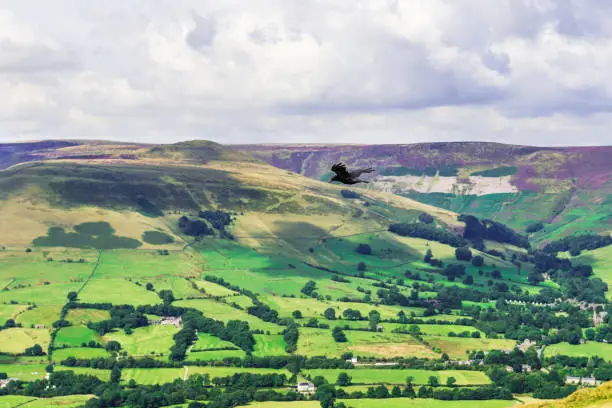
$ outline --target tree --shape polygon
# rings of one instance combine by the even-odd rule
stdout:
[[[118,341],[112,340],[106,344],[106,345],[105,349],[110,352],[116,352],[120,350],[121,350],[121,345]]]
[[[345,309],[342,314],[345,319],[352,320],[360,320],[361,318],[361,314],[359,310],[348,308],[350,309]]]
[[[121,370],[118,365],[115,365],[111,371],[110,382],[115,384],[119,384],[120,383],[121,375]]]
[[[484,259],[482,256],[478,255],[477,255],[473,257],[471,262],[473,266],[478,267],[482,267],[484,264]]]
[[[309,280],[304,286],[301,290],[302,293],[308,296],[312,296],[316,287],[316,282]]]
[[[376,331],[379,323],[381,319],[380,313],[379,312],[375,310],[371,310],[369,313],[369,327],[370,331]]]
[[[363,255],[370,255],[372,254],[372,250],[369,244],[359,244],[356,249],[356,252]]]
[[[347,340],[346,336],[341,327],[335,327],[332,331],[332,335],[335,341],[340,343],[347,342]]]
[[[333,408],[336,398],[336,392],[335,388],[331,385],[327,384],[322,384],[317,390],[315,394],[315,399],[318,399],[322,408]]]
[[[301,311],[300,310],[296,310],[292,312],[292,314],[293,318],[297,319],[301,319],[303,316]]]
[[[161,298],[164,303],[164,304],[168,305],[171,303],[175,300],[173,293],[171,290],[161,290],[159,293],[159,297]]]
[[[408,383],[405,387],[402,393],[402,396],[405,397],[410,398],[414,398],[416,395],[412,383]]]
[[[331,308],[327,308],[324,312],[324,317],[328,320],[336,320],[335,310],[334,309],[330,307]]]
[[[592,328],[588,328],[590,329],[585,330],[585,337],[587,340],[591,340],[591,341],[595,339],[596,332]]]
[[[365,269],[367,268],[365,263],[363,262],[359,262],[357,266],[357,270],[362,272],[367,270]]]
[[[454,387],[455,383],[456,383],[456,379],[452,376],[447,378],[446,385],[449,387]]]
[[[434,376],[430,376],[428,380],[428,385],[430,385],[432,387],[437,387],[439,384],[438,378]]]
[[[474,338],[481,338],[481,333],[477,331],[474,331],[471,333],[471,337]]]
[[[462,283],[468,285],[473,285],[474,281],[473,277],[471,275],[467,275],[463,280]]]
[[[146,290],[151,291],[155,290],[154,289],[154,285],[150,282],[148,282],[145,286]]]
[[[42,348],[39,344],[35,344],[35,345],[25,350],[24,353],[25,356],[40,356],[45,355],[45,354]]]
[[[502,276],[500,271],[499,270],[495,270],[491,273],[491,277],[495,279],[502,279]]]
[[[75,302],[78,296],[77,292],[73,291],[71,291],[67,294],[67,298],[69,302]]]
[[[351,383],[352,378],[345,372],[342,372],[338,375],[336,383],[339,386],[349,386]]]
[[[460,247],[455,250],[455,255],[457,260],[462,261],[470,261],[472,258],[472,253],[468,247]]]

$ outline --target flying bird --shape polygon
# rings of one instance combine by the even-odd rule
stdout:
[[[364,173],[370,173],[376,171],[372,168],[357,169],[349,171],[344,163],[340,162],[333,165],[331,169],[336,175],[328,181],[331,182],[337,181],[346,184],[369,183],[369,181],[359,179],[359,176]]]

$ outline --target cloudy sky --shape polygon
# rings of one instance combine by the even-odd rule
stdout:
[[[140,0],[0,0],[0,142],[37,139],[88,138],[151,142],[208,139],[223,143],[296,142],[409,143],[427,141],[487,140],[521,144],[560,145],[611,144],[612,121],[612,4],[610,0]]]

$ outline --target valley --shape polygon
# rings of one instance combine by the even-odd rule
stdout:
[[[76,141],[25,145],[0,145],[0,352],[0,379],[15,379],[0,387],[0,406],[172,407],[318,407],[331,400],[346,407],[400,406],[456,408],[476,404],[491,408],[524,405],[524,395],[533,403],[568,397],[580,387],[567,381],[568,377],[593,378],[598,384],[612,380],[611,271],[606,182],[599,179],[595,170],[574,173],[575,190],[567,190],[565,175],[553,180],[542,190],[529,190],[539,175],[523,178],[515,155],[537,167],[558,157],[560,152],[518,148],[477,151],[503,163],[495,169],[487,162],[454,169],[459,151],[435,156],[436,168],[423,160],[418,171],[385,158],[388,171],[368,187],[347,187],[326,183],[323,165],[332,159],[354,158],[352,164],[382,164],[383,149],[370,161],[355,155],[356,147],[314,148],[306,168],[298,167],[289,148],[227,147],[204,141],[159,145]],[[456,184],[467,176],[476,185],[459,193]],[[604,199],[599,207],[581,205],[597,197]],[[543,224],[534,231],[525,229],[536,222]],[[562,240],[577,234],[588,238]],[[302,391],[303,383],[316,389]]]

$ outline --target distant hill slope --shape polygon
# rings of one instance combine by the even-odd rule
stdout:
[[[102,219],[109,220],[119,236],[138,239],[148,230],[158,230],[177,236],[177,219],[184,214],[196,214],[201,210],[220,210],[236,214],[236,237],[253,241],[253,237],[280,237],[280,241],[308,232],[313,240],[331,234],[386,230],[391,223],[415,219],[424,211],[429,213],[445,228],[461,231],[463,224],[457,221],[455,213],[392,194],[355,188],[355,198],[342,196],[343,187],[317,181],[273,167],[248,155],[212,142],[200,141],[157,146],[122,143],[80,141],[47,148],[37,145],[19,146],[19,155],[10,157],[11,166],[0,171],[0,227],[1,245],[26,246],[38,237],[45,236],[48,228],[56,226],[70,228],[85,222],[94,222]]]
[[[603,384],[596,388],[579,390],[562,400],[546,402],[541,402],[525,405],[529,408],[608,408],[612,407],[612,381]]]
[[[543,222],[544,228],[531,236],[536,243],[575,233],[612,231],[612,147],[541,147],[508,145],[496,143],[465,142],[461,143],[430,143],[406,145],[248,145],[232,146],[237,150],[246,152],[275,166],[318,179],[328,179],[331,163],[342,160],[350,166],[372,166],[379,169],[370,186],[460,213],[467,213],[504,222],[518,229],[523,229],[534,222]]]

